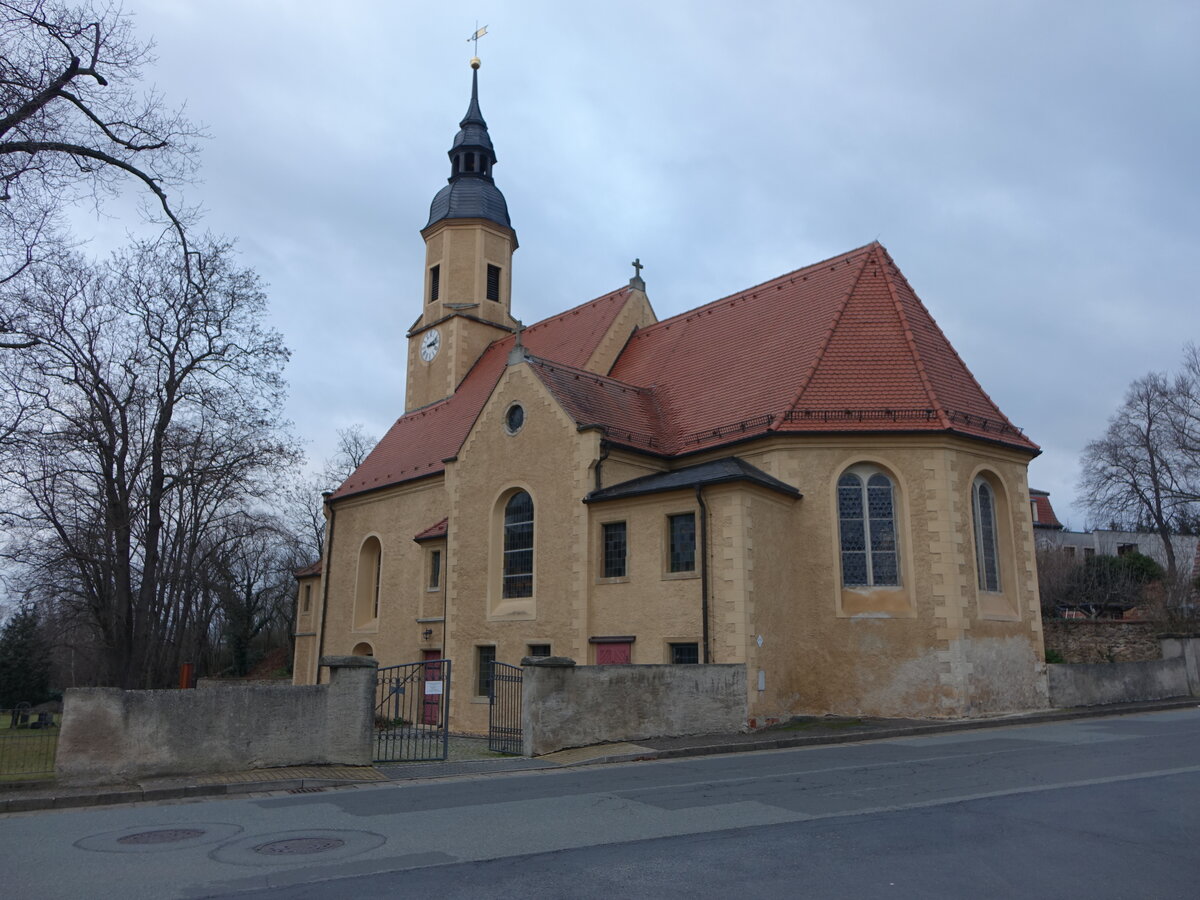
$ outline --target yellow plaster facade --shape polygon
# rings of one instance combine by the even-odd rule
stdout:
[[[327,504],[327,536],[321,572],[299,578],[295,680],[317,682],[319,656],[370,653],[385,667],[438,654],[453,661],[449,726],[456,732],[485,732],[488,712],[481,658],[516,664],[536,649],[590,664],[613,657],[615,643],[633,664],[697,661],[745,664],[750,725],[798,714],[947,717],[977,715],[1045,706],[1046,688],[1026,467],[1036,447],[957,432],[942,412],[943,430],[767,432],[685,455],[660,452],[583,416],[569,384],[589,372],[607,377],[633,337],[656,321],[638,277],[574,371],[554,388],[518,343],[452,456],[423,464],[434,470],[375,488],[366,477]],[[449,217],[428,226],[424,296],[420,316],[410,332],[406,410],[422,409],[454,394],[492,343],[518,328],[511,311],[511,258],[517,242],[512,229],[485,219]],[[885,476],[890,484],[897,578],[846,584],[838,482],[847,473]],[[506,507],[520,493],[533,503],[531,586],[505,597]],[[980,589],[981,530],[971,491],[986,482],[995,505],[986,540],[994,551],[994,590]],[[671,517],[695,522],[695,553],[671,562]],[[606,570],[605,526],[624,537],[618,575]],[[690,482],[686,476],[733,460],[734,476]],[[488,265],[501,268],[499,298],[487,299]],[[432,328],[440,333],[436,353],[420,353]],[[437,267],[438,296],[431,296],[431,272]],[[658,488],[633,490],[649,478]]]

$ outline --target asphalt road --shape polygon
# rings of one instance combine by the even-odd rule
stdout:
[[[16,898],[375,897],[919,897],[1194,898],[1200,895],[1200,708],[825,747],[363,787],[347,790],[0,816],[0,896]]]

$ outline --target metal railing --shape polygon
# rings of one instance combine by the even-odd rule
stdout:
[[[52,776],[54,771],[60,716],[50,712],[34,712],[26,702],[11,709],[0,709],[0,781],[32,780]]]
[[[523,671],[521,667],[498,662],[491,662],[488,687],[489,709],[489,734],[488,749],[495,752],[517,755],[523,754],[522,709],[522,683]]]
[[[375,712],[375,762],[386,762],[444,760],[448,754],[448,730],[451,660],[439,659],[387,667],[378,669]]]

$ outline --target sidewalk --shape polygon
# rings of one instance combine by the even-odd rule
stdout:
[[[448,761],[371,766],[302,766],[188,777],[153,779],[127,784],[84,787],[58,786],[53,781],[21,784],[0,783],[0,814],[39,810],[75,808],[141,802],[151,802],[267,792],[314,793],[334,788],[445,777],[486,775],[517,771],[544,770],[583,765],[677,758],[855,742],[928,734],[1034,724],[1080,718],[1094,718],[1200,706],[1197,698],[1179,698],[1171,700],[1054,710],[968,720],[930,720],[810,717],[751,733],[723,733],[606,744],[564,750],[536,758],[509,757],[488,753],[483,738],[456,738]]]

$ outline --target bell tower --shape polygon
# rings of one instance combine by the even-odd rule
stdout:
[[[405,412],[448,397],[491,342],[515,331],[518,325],[511,315],[511,260],[519,242],[509,220],[505,198],[494,183],[493,172],[497,159],[478,101],[479,58],[472,58],[472,88],[469,106],[448,154],[452,166],[448,183],[432,200],[429,221],[421,232],[427,247],[421,315],[408,333],[409,344]]]

